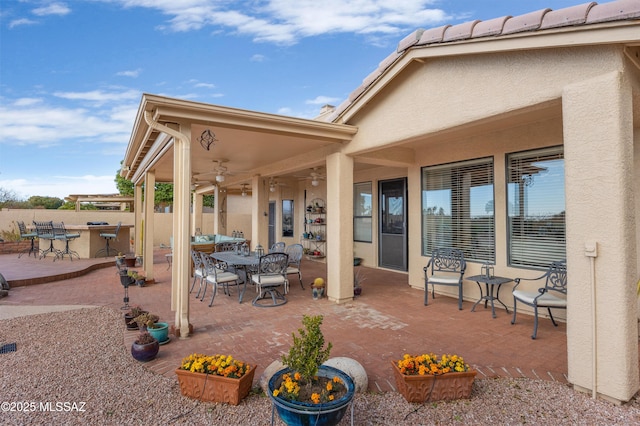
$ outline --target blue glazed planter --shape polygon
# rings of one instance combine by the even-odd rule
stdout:
[[[318,372],[318,376],[330,378],[337,376],[341,379],[347,388],[347,392],[342,398],[323,404],[317,404],[295,401],[291,401],[273,396],[273,390],[276,389],[276,384],[282,375],[291,371],[289,368],[282,369],[273,375],[269,382],[269,396],[278,413],[279,416],[283,422],[290,426],[333,426],[338,424],[344,415],[355,394],[355,386],[351,377],[342,371],[335,368],[322,365]]]
[[[135,359],[142,362],[147,362],[155,358],[159,351],[159,344],[157,340],[152,343],[141,345],[137,344],[134,342],[131,347],[131,353],[134,358]]]
[[[160,343],[165,343],[168,339],[168,323],[162,322],[158,322],[155,324],[157,328],[153,328],[147,327],[147,331]]]

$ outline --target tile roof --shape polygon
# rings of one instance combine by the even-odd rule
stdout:
[[[410,48],[417,46],[441,45],[447,43],[458,42],[486,37],[497,37],[520,33],[530,32],[534,35],[542,31],[556,28],[585,25],[607,22],[640,19],[640,0],[618,0],[602,4],[591,2],[556,10],[547,8],[516,16],[504,16],[484,21],[476,20],[454,25],[448,25],[427,29],[417,29],[399,42],[396,50],[384,59],[375,70],[366,77],[361,85],[350,94],[346,100],[342,102],[328,118],[328,121],[333,121],[369,87],[376,81],[378,77]]]

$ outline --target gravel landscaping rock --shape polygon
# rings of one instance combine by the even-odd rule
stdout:
[[[132,358],[123,341],[122,312],[109,308],[101,307],[19,317],[0,321],[0,345],[15,342],[18,350],[0,355],[2,378],[0,423],[13,425],[64,424],[68,425],[163,424],[266,425],[271,424],[271,404],[259,387],[238,406],[198,402],[182,396],[175,378],[168,378],[153,372]],[[618,406],[575,391],[571,387],[557,383],[524,379],[501,379],[475,380],[470,400],[416,404],[407,403],[399,393],[358,393],[354,399],[355,425],[395,425],[472,424],[621,425],[640,424],[640,404],[637,396],[628,404]],[[340,424],[349,425],[350,418],[348,413]]]

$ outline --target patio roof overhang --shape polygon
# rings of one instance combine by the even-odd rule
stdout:
[[[228,176],[221,185],[228,187],[249,182],[252,176],[280,176],[322,164],[325,154],[335,151],[350,141],[358,129],[353,126],[270,114],[170,98],[145,93],[142,97],[120,175],[136,183],[142,181],[147,170],[155,170],[156,182],[173,183],[173,138],[153,128],[145,119],[145,114],[154,121],[176,130],[190,128],[192,183],[210,187],[215,181],[216,160],[225,160],[224,165],[228,171]],[[207,151],[197,140],[205,130],[214,132],[216,140]]]

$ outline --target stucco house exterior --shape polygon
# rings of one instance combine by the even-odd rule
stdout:
[[[148,192],[143,199],[153,200],[153,182],[174,182],[172,306],[181,335],[189,335],[189,239],[201,226],[201,194],[214,193],[219,204],[211,233],[226,234],[235,229],[232,215],[245,215],[245,233],[254,246],[273,240],[298,243],[306,231],[305,210],[315,198],[327,203],[323,253],[327,265],[327,293],[330,300],[343,304],[353,298],[353,256],[361,257],[367,266],[405,271],[411,286],[424,289],[423,268],[432,249],[443,245],[462,248],[468,261],[467,275],[478,274],[486,261],[494,265],[496,274],[509,277],[535,277],[552,260],[567,259],[568,276],[567,335],[569,381],[577,388],[616,401],[628,401],[640,387],[638,364],[638,311],[636,289],[640,267],[638,256],[640,221],[640,0],[621,0],[602,4],[592,2],[558,10],[545,9],[523,15],[417,30],[400,41],[397,47],[339,107],[323,111],[322,119],[306,120],[144,94],[125,157],[122,175],[136,184],[136,225],[144,228],[144,248],[152,248],[153,206],[142,205],[142,186]],[[293,234],[282,235],[283,203],[293,215]],[[464,299],[474,300],[473,282]],[[152,265],[146,265],[147,275],[153,277]],[[504,302],[512,306],[511,297],[502,295]]]

